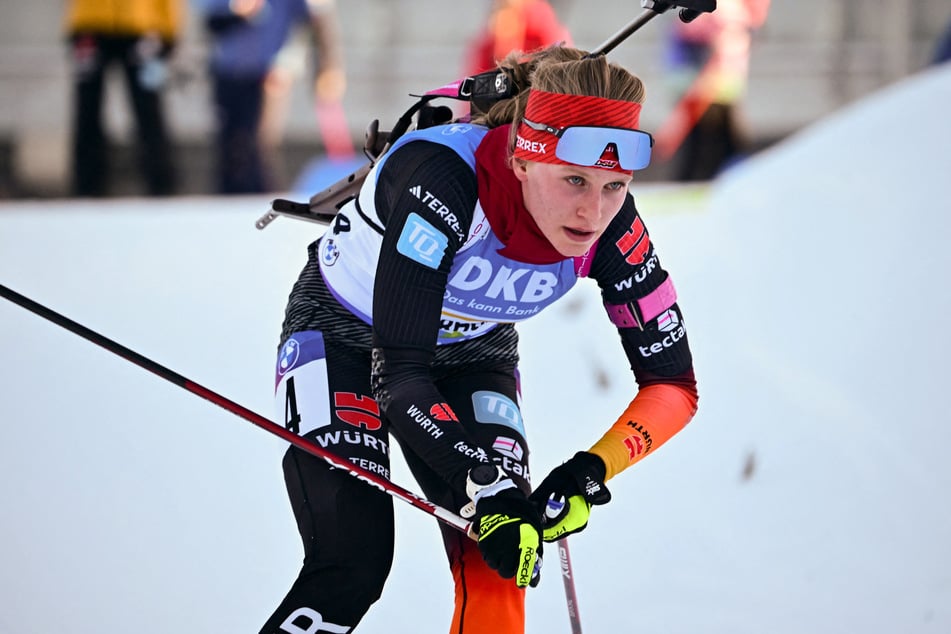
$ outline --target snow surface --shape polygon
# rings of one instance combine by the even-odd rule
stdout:
[[[951,442],[944,395],[951,338],[943,320],[951,311],[949,174],[951,65],[908,79],[837,113],[703,187],[634,186],[654,239],[680,290],[700,383],[701,411],[689,427],[655,455],[610,482],[615,501],[595,511],[589,530],[569,540],[584,632],[720,633],[951,632],[951,469],[947,455]],[[0,633],[144,634],[256,632],[295,577],[302,551],[283,490],[279,463],[284,441],[7,301],[1,301],[0,326]],[[7,202],[0,205],[0,283],[258,412],[271,415],[272,366],[284,301],[319,226],[281,218],[262,233],[252,226],[268,202],[264,198]],[[523,326],[524,408],[537,477],[599,436],[631,398],[630,373],[591,284],[583,284],[561,303]],[[357,630],[361,632],[445,632],[451,610],[450,581],[433,519],[399,502],[396,563],[384,596]],[[541,586],[528,594],[528,632],[570,632],[561,581],[552,555]],[[399,457],[394,454],[394,480],[416,490]]]

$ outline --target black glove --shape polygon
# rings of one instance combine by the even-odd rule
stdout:
[[[517,587],[536,586],[540,579],[541,549],[541,515],[536,505],[529,501],[522,491],[495,465],[484,465],[470,470],[470,483],[474,481],[479,488],[474,495],[475,507],[474,527],[479,533],[478,541],[479,549],[486,563],[504,578],[515,578]]]
[[[597,455],[587,452],[578,452],[570,459],[556,468],[548,475],[531,495],[529,499],[536,504],[544,515],[543,524],[543,540],[547,542],[556,541],[570,534],[581,531],[586,527],[592,505],[602,505],[611,501],[611,495],[604,482],[606,468],[602,459]]]

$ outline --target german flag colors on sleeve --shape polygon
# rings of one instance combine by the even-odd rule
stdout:
[[[697,409],[697,393],[679,386],[668,384],[656,384],[642,388],[616,422],[589,451],[602,458],[606,466],[606,481],[654,451],[682,429],[691,420]]]

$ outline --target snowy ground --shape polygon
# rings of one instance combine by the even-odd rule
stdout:
[[[721,633],[951,632],[951,470],[947,456],[951,438],[944,398],[951,334],[940,320],[951,312],[949,171],[951,66],[904,82],[849,108],[735,169],[708,188],[635,187],[664,262],[675,277],[688,324],[701,390],[701,411],[690,427],[653,457],[611,482],[616,501],[596,511],[588,531],[570,539],[584,632]],[[6,301],[0,302],[0,631],[22,634],[135,632],[139,634],[255,632],[296,575],[301,550],[278,470],[284,441]],[[0,282],[258,412],[270,415],[273,357],[284,301],[318,227],[282,218],[262,233],[252,227],[268,201],[258,198],[0,204]],[[592,288],[586,285],[523,328],[524,406],[537,476],[597,438],[630,399],[630,374]],[[449,580],[433,520],[407,505],[398,504],[398,552],[388,590],[358,631],[444,632],[450,612]],[[529,593],[529,632],[570,632],[558,568],[549,565],[541,587]],[[397,458],[394,479],[416,489]]]

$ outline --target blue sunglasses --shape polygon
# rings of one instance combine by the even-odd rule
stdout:
[[[618,162],[623,170],[637,170],[646,168],[650,163],[653,138],[649,133],[639,130],[624,128],[596,126],[570,126],[558,128],[524,119],[523,123],[534,130],[548,132],[558,138],[555,150],[556,157],[566,162],[584,166],[593,166],[597,164],[607,146],[612,143],[617,150]]]

